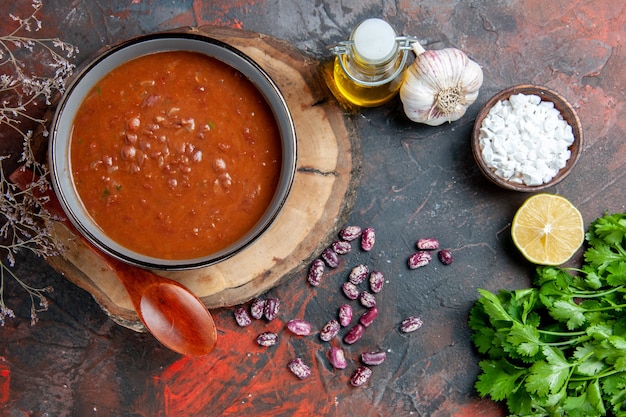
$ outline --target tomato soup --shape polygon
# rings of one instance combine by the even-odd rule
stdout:
[[[174,51],[156,53],[138,58],[122,65],[104,77],[88,94],[75,116],[70,148],[72,177],[78,194],[86,209],[105,234],[123,246],[144,255],[171,260],[199,258],[221,250],[243,237],[261,218],[274,196],[280,175],[282,154],[278,126],[269,106],[253,84],[235,69],[211,57],[196,52]]]

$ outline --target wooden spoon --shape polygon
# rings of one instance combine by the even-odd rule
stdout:
[[[183,285],[173,280],[158,275],[152,272],[123,262],[107,255],[94,246],[79,233],[68,220],[52,189],[36,197],[49,197],[45,205],[48,211],[62,221],[64,226],[71,230],[85,242],[96,254],[100,256],[124,286],[140,319],[150,333],[165,346],[181,355],[202,356],[211,352],[217,343],[217,333],[212,316],[203,303]],[[33,172],[22,167],[13,172],[8,178],[22,190],[29,189],[35,178]],[[32,192],[39,192],[39,187],[32,187]]]
[[[174,351],[185,355],[202,356],[212,351],[216,344],[217,334],[214,322],[211,315],[203,303],[182,284],[158,275],[150,271],[130,265],[105,255],[101,252],[94,248],[116,275],[124,286],[140,319],[147,329],[164,345]]]

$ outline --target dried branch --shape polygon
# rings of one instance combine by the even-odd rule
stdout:
[[[36,126],[43,138],[48,136],[47,120],[41,116],[41,106],[51,106],[55,94],[64,92],[66,82],[73,72],[74,66],[70,61],[78,52],[77,48],[57,38],[35,38],[30,33],[40,31],[42,24],[37,15],[43,6],[42,0],[33,0],[31,14],[25,18],[10,14],[11,18],[18,26],[9,33],[0,37],[0,129],[7,128],[22,140],[23,147],[19,163],[29,168],[34,175],[27,188],[20,188],[9,180],[3,161],[9,159],[8,155],[0,156],[0,325],[4,325],[6,318],[14,317],[14,312],[5,304],[4,293],[6,280],[11,279],[18,283],[29,295],[31,302],[31,324],[37,322],[37,313],[47,309],[48,303],[45,294],[52,291],[52,287],[34,288],[14,274],[12,269],[15,265],[15,254],[22,249],[44,257],[59,255],[64,250],[54,235],[51,224],[54,219],[45,207],[47,191],[50,187],[47,163],[38,160],[33,152],[34,132],[32,126]]]

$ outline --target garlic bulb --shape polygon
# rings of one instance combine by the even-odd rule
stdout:
[[[426,51],[416,42],[412,45],[416,56],[414,63],[407,68],[402,86],[400,90],[400,96],[406,116],[413,121],[433,126],[437,126],[447,121],[451,122],[457,120],[463,116],[468,108],[476,99],[483,80],[482,70],[478,64],[470,59],[463,51],[453,48]]]

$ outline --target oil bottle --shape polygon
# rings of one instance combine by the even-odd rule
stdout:
[[[338,99],[344,99],[357,106],[364,107],[374,107],[382,104],[394,97],[399,90],[402,82],[402,75],[407,63],[407,58],[414,38],[397,36],[395,30],[385,21],[376,17],[362,21],[352,32],[349,40],[341,42],[328,48],[335,56],[333,68],[334,93],[342,95]]]

